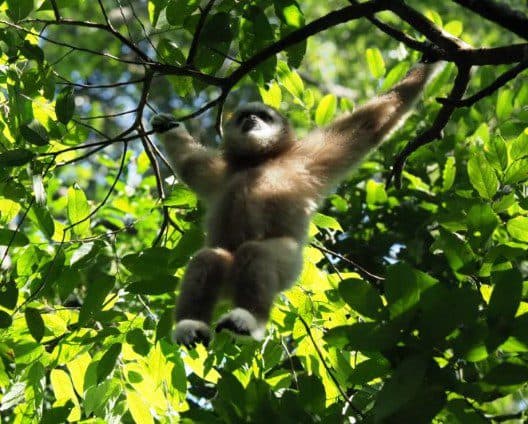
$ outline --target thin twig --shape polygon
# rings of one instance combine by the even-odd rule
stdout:
[[[297,316],[303,325],[322,364],[325,369],[344,400],[350,407],[359,417],[363,418],[363,414],[351,401],[335,376],[332,370],[326,361],[321,351],[314,338],[310,328],[308,324],[299,313]]]
[[[208,2],[202,11],[194,33],[193,39],[191,45],[186,62],[186,65],[193,66],[194,60],[199,46],[200,40],[205,23],[208,16],[216,0],[209,0]]]
[[[409,156],[420,147],[433,141],[441,137],[443,129],[447,124],[454,110],[456,109],[455,102],[461,99],[465,92],[469,83],[471,66],[460,64],[458,67],[458,73],[449,96],[449,103],[444,103],[438,113],[432,125],[426,130],[420,134],[413,140],[407,144],[403,150],[397,155],[391,172],[388,177],[386,185],[389,186],[393,180],[397,188],[401,188],[401,175],[406,161]]]
[[[443,105],[449,103],[457,107],[467,107],[471,106],[482,99],[489,96],[515,78],[521,73],[528,68],[528,60],[527,60],[518,64],[502,74],[492,83],[472,96],[456,101],[454,101],[448,98],[440,98],[436,100]]]

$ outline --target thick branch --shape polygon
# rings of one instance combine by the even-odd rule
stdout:
[[[327,29],[338,25],[364,16],[373,14],[386,9],[391,2],[390,0],[372,0],[372,1],[350,6],[331,12],[324,16],[311,22],[305,26],[297,30],[292,32],[283,38],[258,52],[247,60],[227,78],[226,85],[229,88],[233,86],[239,81],[248,73],[264,61],[289,47],[305,40],[311,36]]]
[[[494,22],[506,29],[518,35],[523,38],[528,40],[528,18],[527,14],[512,8],[505,2],[499,2],[492,0],[452,0],[456,3],[476,13],[490,21]]]

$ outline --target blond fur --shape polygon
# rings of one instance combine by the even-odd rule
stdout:
[[[418,64],[389,92],[371,101],[351,114],[339,118],[329,126],[315,130],[302,141],[295,142],[287,121],[274,110],[261,105],[251,105],[245,108],[256,113],[268,110],[274,120],[270,127],[259,128],[260,132],[266,134],[266,139],[259,144],[256,131],[247,135],[237,131],[237,121],[233,119],[226,124],[224,147],[219,150],[206,149],[198,143],[182,128],[173,129],[162,135],[180,177],[207,203],[208,211],[206,223],[207,237],[206,247],[195,255],[188,267],[183,281],[176,314],[177,321],[184,322],[184,329],[179,324],[175,333],[176,342],[192,344],[194,334],[199,330],[203,342],[204,326],[209,324],[213,307],[222,292],[228,292],[238,310],[220,320],[221,327],[245,334],[262,335],[274,297],[293,283],[301,270],[303,245],[305,241],[308,225],[317,205],[331,188],[355,165],[379,144],[400,122],[418,97],[435,65]],[[245,319],[247,311],[255,320]]]

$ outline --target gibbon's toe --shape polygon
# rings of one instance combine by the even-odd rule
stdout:
[[[218,320],[215,331],[219,332],[224,329],[231,331],[236,334],[243,335],[251,335],[253,338],[258,339],[262,338],[262,332],[255,317],[248,310],[241,308],[237,308],[225,314]]]
[[[196,343],[202,343],[205,347],[209,344],[211,337],[209,326],[205,322],[191,319],[186,319],[178,322],[173,333],[173,338],[174,342],[181,344],[189,348],[195,347]]]

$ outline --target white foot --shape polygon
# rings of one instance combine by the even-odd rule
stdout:
[[[221,316],[216,325],[215,331],[219,332],[224,329],[230,330],[236,334],[243,335],[251,335],[254,339],[259,340],[263,339],[265,327],[265,323],[261,325],[254,316],[248,310],[241,308],[236,308],[231,311]]]
[[[173,333],[173,339],[176,343],[184,345],[188,347],[194,347],[198,343],[203,343],[206,347],[211,339],[211,335],[209,327],[205,322],[197,320],[185,319],[178,322]]]

